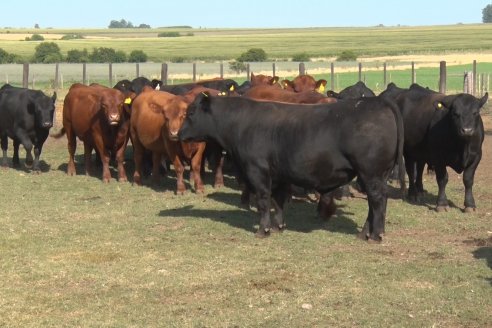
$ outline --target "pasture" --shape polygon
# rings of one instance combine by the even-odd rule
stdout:
[[[214,191],[210,172],[205,178],[206,195],[197,195],[191,191],[182,196],[174,195],[175,181],[173,172],[158,185],[133,186],[129,183],[102,183],[100,174],[90,177],[84,176],[82,146],[79,142],[77,176],[69,177],[65,174],[67,160],[66,139],[48,139],[42,154],[42,174],[33,174],[25,169],[1,168],[0,183],[3,189],[0,216],[0,326],[13,327],[67,326],[130,327],[341,327],[489,327],[492,310],[492,173],[492,116],[489,108],[482,113],[486,127],[485,154],[477,171],[474,189],[478,210],[471,214],[462,214],[463,188],[461,176],[451,171],[447,192],[452,208],[446,213],[436,213],[433,208],[438,190],[433,176],[426,176],[424,183],[427,190],[424,205],[410,204],[395,197],[394,186],[389,187],[391,197],[388,203],[386,234],[381,244],[370,244],[355,238],[367,216],[367,204],[363,195],[339,202],[336,216],[326,222],[316,219],[316,205],[304,200],[294,200],[286,206],[287,231],[264,239],[256,239],[253,234],[258,218],[255,210],[240,209],[237,183],[231,175],[226,177],[226,187]],[[132,154],[130,146],[127,152],[127,173],[132,174]],[[60,129],[59,121],[52,131]]]
[[[0,48],[28,59],[34,54],[38,41],[24,41],[25,37],[36,33],[44,36],[46,41],[57,42],[64,56],[71,49],[86,49],[90,52],[94,47],[109,47],[129,53],[133,50],[143,50],[149,57],[149,61],[160,62],[169,61],[179,56],[187,61],[201,60],[209,61],[234,59],[250,48],[263,48],[271,60],[287,60],[297,53],[305,53],[314,58],[324,58],[335,57],[345,50],[352,50],[360,57],[370,57],[387,55],[448,53],[452,52],[475,53],[492,51],[492,26],[488,24],[456,24],[458,25],[415,27],[402,26],[386,27],[342,28],[301,28],[279,29],[208,29],[204,28],[182,29],[44,29],[19,29],[5,28],[0,31]],[[161,32],[178,32],[185,35],[191,32],[192,36],[165,38],[156,37]],[[72,40],[60,40],[62,34],[83,34],[84,39]]]

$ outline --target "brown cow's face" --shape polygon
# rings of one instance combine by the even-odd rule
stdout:
[[[164,115],[166,119],[166,126],[168,131],[168,135],[171,140],[178,140],[178,132],[182,125],[186,116],[186,111],[188,106],[186,102],[179,98],[176,98],[171,101],[168,106],[164,107]]]
[[[115,126],[119,124],[122,118],[124,107],[124,97],[122,93],[117,94],[110,92],[104,92],[101,98],[101,107],[106,118],[108,123],[113,126]]]

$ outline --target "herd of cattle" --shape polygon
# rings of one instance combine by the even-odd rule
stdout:
[[[465,188],[464,212],[473,211],[476,207],[472,191],[475,171],[481,159],[484,128],[479,111],[488,100],[488,93],[480,99],[468,94],[444,95],[415,84],[404,90],[391,83],[378,97],[360,81],[336,94],[332,91],[325,92],[326,80],[316,80],[308,75],[301,75],[292,80],[279,81],[277,77],[251,74],[251,79],[241,85],[230,79],[215,79],[168,86],[157,80],[151,81],[143,77],[118,82],[113,88],[96,85],[73,84],[64,100],[62,129],[52,136],[56,138],[67,135],[69,156],[67,175],[76,173],[74,158],[78,138],[83,141],[86,174],[93,174],[91,156],[93,149],[102,162],[102,181],[111,181],[110,160],[116,159],[119,181],[127,181],[123,155],[130,139],[133,147],[135,169],[133,183],[141,184],[146,165],[152,166],[152,179],[158,179],[164,158],[172,163],[177,177],[177,193],[186,191],[182,175],[188,162],[196,193],[204,191],[201,173],[205,156],[213,167],[216,188],[223,185],[222,168],[225,154],[232,160],[237,178],[244,186],[240,201],[249,202],[250,193],[255,194],[260,220],[257,236],[262,237],[285,228],[283,208],[294,186],[316,191],[319,197],[318,214],[326,219],[334,213],[333,191],[347,184],[356,177],[366,194],[369,208],[366,222],[359,236],[364,239],[379,241],[384,233],[387,201],[387,180],[395,168],[401,187],[405,193],[405,169],[409,180],[408,198],[418,202],[424,192],[422,178],[425,164],[434,169],[438,186],[437,211],[446,210],[448,206],[445,190],[448,179],[447,166],[462,174]],[[19,166],[19,144],[26,148],[26,166],[32,166],[33,171],[40,171],[39,158],[53,122],[56,94],[50,97],[39,91],[15,87],[6,84],[0,90],[0,136],[3,153],[2,165],[7,166],[8,137],[14,141],[13,166]]]

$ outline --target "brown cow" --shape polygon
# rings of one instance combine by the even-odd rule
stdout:
[[[323,94],[327,83],[327,81],[323,79],[316,81],[313,76],[307,75],[299,75],[291,81],[289,80],[283,80],[281,84],[284,89],[297,92],[310,91],[316,91]]]
[[[72,85],[64,100],[63,117],[63,129],[54,137],[58,138],[66,133],[68,141],[69,162],[67,168],[67,174],[72,175],[76,174],[74,159],[76,148],[76,136],[84,142],[84,149],[86,174],[92,174],[91,154],[94,147],[101,158],[103,167],[102,182],[109,182],[111,178],[109,163],[111,155],[115,155],[118,166],[118,181],[127,181],[124,165],[124,153],[128,140],[128,136],[131,98],[125,96],[121,91],[97,85],[87,86],[79,83]]]
[[[331,103],[336,102],[335,98],[328,97],[320,93],[314,91],[310,91],[296,92],[278,88],[273,86],[265,85],[261,85],[252,87],[243,95],[246,97],[257,100],[273,101],[278,102],[284,102],[302,104]]]
[[[253,87],[259,85],[266,85],[275,86],[279,88],[281,87],[279,83],[278,85],[279,78],[278,76],[274,76],[274,77],[261,74],[256,75],[252,72],[250,77],[251,87]]]
[[[218,91],[202,87],[197,87],[182,96],[173,95],[167,92],[157,91],[147,88],[136,98],[132,106],[132,112],[130,130],[134,151],[135,167],[134,182],[141,185],[141,177],[142,157],[144,149],[150,149],[153,154],[153,178],[158,179],[160,162],[163,155],[167,156],[173,163],[177,178],[177,193],[183,194],[186,189],[183,179],[184,167],[183,161],[189,161],[191,165],[191,174],[196,192],[204,193],[204,188],[200,172],[203,155],[206,146],[205,142],[180,142],[177,138],[177,133],[184,119],[188,105],[193,101],[197,94],[204,91],[211,91],[218,95]],[[220,169],[220,180],[223,184],[222,172]]]

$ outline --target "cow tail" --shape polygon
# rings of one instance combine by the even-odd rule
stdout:
[[[62,127],[60,131],[58,133],[52,134],[51,133],[51,137],[58,139],[62,137],[64,134],[65,136],[66,131],[64,127]]]
[[[406,190],[405,175],[406,174],[405,169],[403,157],[404,137],[404,127],[403,118],[398,106],[395,102],[387,98],[385,100],[389,103],[391,110],[392,110],[396,120],[397,130],[397,156],[395,160],[395,164],[398,164],[398,174],[400,187],[400,191],[403,197],[405,197]]]

